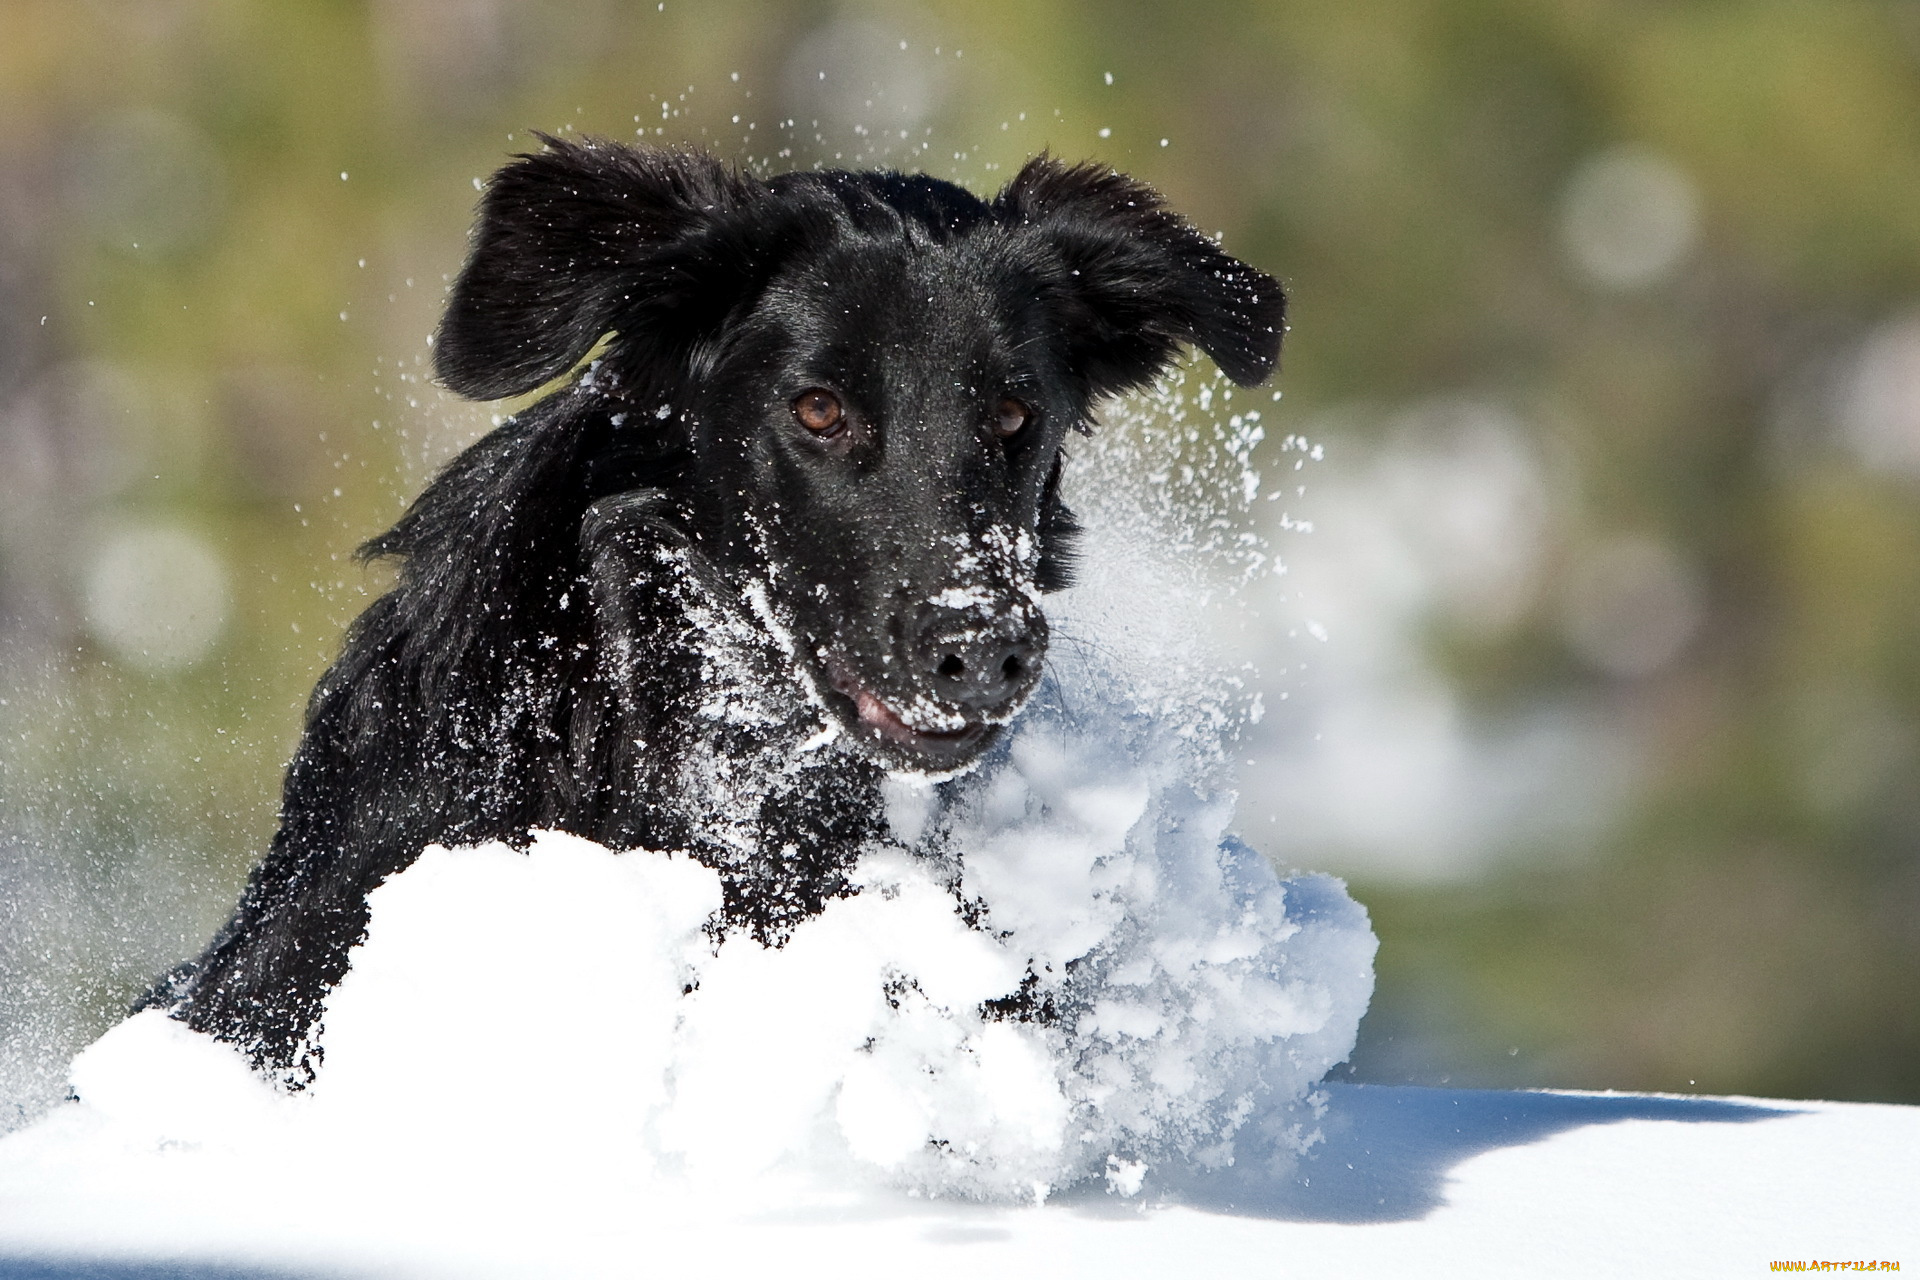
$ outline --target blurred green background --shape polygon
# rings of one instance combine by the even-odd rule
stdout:
[[[759,4],[728,0],[2,0],[0,26],[0,1128],[57,1096],[65,1056],[111,1021],[145,980],[204,941],[266,839],[305,694],[376,582],[347,559],[492,412],[438,393],[422,364],[446,276],[458,266],[477,181],[541,129],[701,142],[762,171],[831,162],[919,167],[987,191],[1041,147],[1130,169],[1293,291],[1283,400],[1266,412],[1269,501],[1254,504],[1290,571],[1261,585],[1268,712],[1247,743],[1242,826],[1279,860],[1347,874],[1381,933],[1380,990],[1350,1071],[1357,1079],[1920,1100],[1920,7],[1910,4],[1455,0]],[[1291,432],[1325,452],[1297,473],[1277,442]]]

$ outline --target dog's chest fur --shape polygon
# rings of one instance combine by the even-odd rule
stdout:
[[[847,873],[863,848],[886,835],[877,795],[882,772],[874,763],[839,748],[837,732],[795,673],[791,643],[758,580],[738,589],[716,577],[673,526],[648,514],[658,495],[644,494],[612,500],[588,514],[593,608],[600,627],[600,677],[620,711],[607,770],[628,781],[594,834],[609,846],[684,849],[722,874],[725,921],[765,941],[777,941],[799,922],[848,889]]]

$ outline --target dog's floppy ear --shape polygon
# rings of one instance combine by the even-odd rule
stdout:
[[[1071,357],[1097,392],[1114,392],[1148,383],[1186,342],[1199,346],[1236,382],[1251,386],[1273,373],[1284,329],[1285,298],[1279,282],[1235,259],[1169,209],[1155,190],[1127,176],[1092,164],[1066,166],[1043,154],[1028,163],[995,199],[996,215],[1019,235],[1039,238],[1041,287],[1056,308]]]
[[[732,306],[752,275],[756,252],[738,218],[765,195],[765,186],[697,150],[640,148],[598,140],[566,141],[540,135],[546,150],[522,156],[493,175],[482,198],[467,261],[452,287],[434,347],[436,373],[448,388],[475,399],[495,399],[527,392],[567,371],[609,331],[618,331],[635,356],[678,359]]]

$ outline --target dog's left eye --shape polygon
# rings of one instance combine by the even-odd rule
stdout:
[[[1002,440],[1010,440],[1021,432],[1032,418],[1032,411],[1025,403],[1011,396],[1001,398],[996,407],[996,416],[992,428],[995,435]]]
[[[830,391],[818,387],[805,390],[790,403],[797,422],[815,435],[830,436],[838,434],[845,424],[844,408],[839,398]]]

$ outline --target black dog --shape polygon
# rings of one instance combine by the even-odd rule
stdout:
[[[1285,304],[1277,282],[1225,255],[1138,182],[1098,167],[1035,159],[989,203],[945,181],[888,172],[795,172],[760,181],[699,152],[547,139],[493,178],[435,344],[437,373],[449,388],[480,400],[520,395],[570,372],[606,338],[603,353],[572,380],[459,456],[363,555],[400,559],[399,583],[360,617],[314,696],[284,791],[281,827],[221,934],[145,999],[249,1051],[260,1068],[310,1076],[320,1005],[366,929],[366,894],[433,843],[524,842],[533,829],[561,828],[618,849],[684,849],[722,875],[723,922],[772,944],[838,894],[860,849],[886,835],[877,788],[887,770],[951,775],[975,761],[1036,686],[1048,637],[1039,596],[1068,583],[1076,524],[1059,497],[1063,442],[1103,396],[1147,383],[1190,341],[1242,384],[1264,380],[1277,360]]]

